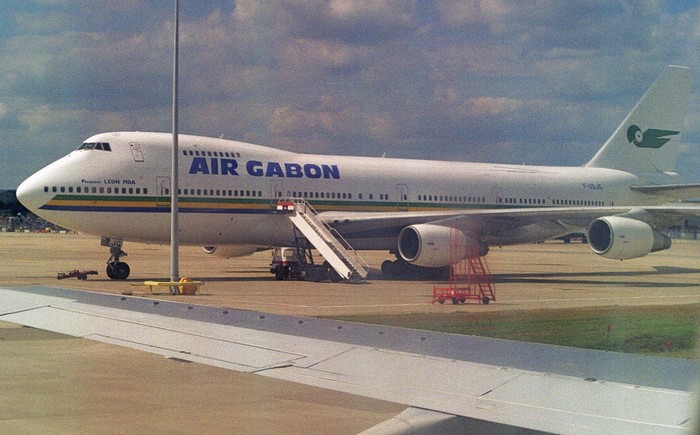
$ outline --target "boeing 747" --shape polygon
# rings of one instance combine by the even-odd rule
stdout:
[[[179,239],[182,244],[205,246],[207,252],[228,257],[252,254],[255,250],[295,244],[295,229],[287,213],[281,213],[276,206],[282,198],[303,198],[318,211],[317,218],[336,230],[356,249],[391,251],[397,258],[382,265],[383,272],[444,270],[453,260],[450,251],[451,237],[478,245],[478,255],[486,255],[490,246],[530,243],[585,231],[593,253],[612,259],[631,259],[671,247],[671,240],[662,230],[700,212],[700,208],[679,204],[679,200],[700,196],[700,185],[682,184],[674,170],[690,94],[692,71],[686,67],[668,66],[592,159],[580,167],[553,167],[303,154],[223,139],[184,135],[179,136]],[[167,133],[135,132],[113,132],[94,135],[72,152],[35,173],[18,187],[18,199],[30,210],[49,221],[80,232],[97,235],[111,241],[112,253],[106,270],[111,279],[127,279],[130,269],[122,259],[121,241],[168,243],[170,239],[170,186],[172,135]]]

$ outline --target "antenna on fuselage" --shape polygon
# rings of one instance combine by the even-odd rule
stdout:
[[[173,282],[179,281],[179,226],[178,217],[179,213],[178,194],[179,185],[178,174],[178,71],[179,25],[179,0],[175,0],[174,33],[173,72],[172,106],[172,126],[173,142],[172,157],[171,180],[171,272],[170,281]],[[171,294],[177,294],[177,287],[175,286],[171,287]]]

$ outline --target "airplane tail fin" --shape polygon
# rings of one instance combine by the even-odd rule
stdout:
[[[585,166],[616,169],[632,173],[650,182],[668,181],[669,172],[673,173],[680,150],[679,143],[679,134],[684,126],[689,100],[692,77],[692,70],[686,67],[668,66],[643,96],[603,146]]]

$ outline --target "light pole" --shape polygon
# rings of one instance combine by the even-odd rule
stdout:
[[[179,187],[178,172],[179,151],[178,150],[178,81],[179,39],[179,0],[175,0],[174,35],[173,74],[172,105],[172,126],[173,142],[172,157],[171,180],[171,272],[170,281],[175,282],[179,280],[179,222],[178,217],[179,213],[178,194]],[[171,287],[171,294],[177,294],[177,287],[175,286]]]

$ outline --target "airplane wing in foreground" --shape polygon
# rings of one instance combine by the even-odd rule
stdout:
[[[398,433],[408,430],[462,431],[479,427],[502,432],[516,428],[557,433],[605,432],[610,433],[687,433],[692,425],[693,397],[689,390],[697,368],[693,361],[648,357],[370,325],[183,304],[168,302],[55,288],[27,287],[0,289],[0,320],[146,351],[166,356],[401,403],[409,407],[404,413],[368,431],[372,433]]]

